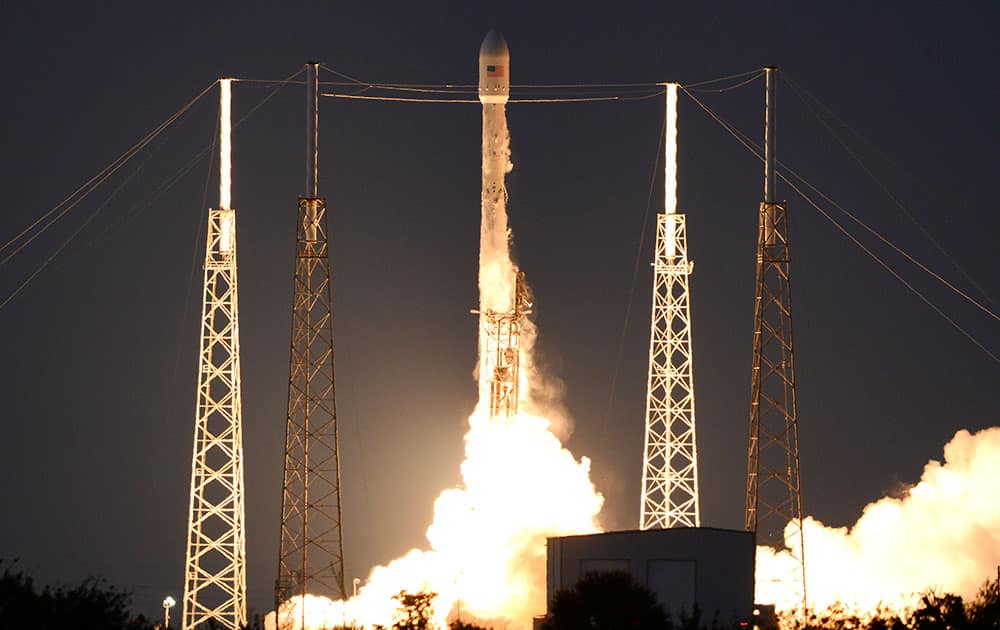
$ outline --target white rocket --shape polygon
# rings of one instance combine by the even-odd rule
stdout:
[[[482,187],[483,217],[481,251],[497,251],[506,246],[507,233],[505,175],[510,169],[509,144],[505,107],[509,97],[510,73],[510,57],[507,43],[497,31],[491,29],[482,42],[479,55],[479,98],[483,106]],[[491,304],[486,307],[499,310],[500,304]]]
[[[479,52],[479,96],[483,109],[482,177],[482,215],[480,249],[480,309],[474,312],[480,314],[480,400],[489,400],[489,417],[491,421],[503,421],[517,414],[519,392],[519,339],[523,316],[530,312],[531,302],[520,273],[510,258],[506,201],[505,176],[512,168],[505,108],[509,98],[510,74],[510,56],[506,42],[494,29],[484,39]]]
[[[479,58],[479,99],[484,104],[503,104],[507,103],[509,96],[510,75],[509,68],[510,58],[508,46],[502,36],[495,30],[490,30],[482,42]]]

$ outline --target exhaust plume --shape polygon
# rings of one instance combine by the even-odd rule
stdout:
[[[1000,464],[1000,426],[973,433],[962,429],[944,446],[944,462],[928,461],[920,480],[902,498],[886,497],[866,506],[860,519],[851,527],[832,528],[809,516],[804,521],[807,589],[810,609],[823,610],[839,602],[848,610],[864,616],[874,614],[880,605],[901,613],[915,604],[919,593],[932,589],[971,598],[1000,563],[1000,485],[997,481]],[[793,611],[799,602],[793,601],[795,589],[787,580],[796,574],[797,561],[787,552],[757,547],[756,599],[762,603],[776,603],[778,610]]]

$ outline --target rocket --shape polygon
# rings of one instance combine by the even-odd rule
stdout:
[[[523,277],[510,257],[508,221],[506,207],[505,175],[511,170],[510,145],[505,108],[509,98],[510,74],[510,56],[507,44],[498,32],[491,29],[482,42],[479,53],[479,81],[478,92],[483,112],[482,165],[482,217],[480,237],[480,309],[472,312],[480,315],[480,365],[479,369],[480,401],[489,401],[489,417],[491,422],[502,422],[517,414],[519,394],[519,339],[523,316],[531,311],[530,298],[524,286]]]
[[[482,42],[479,55],[479,99],[482,104],[504,104],[508,102],[510,81],[510,58],[508,46],[501,34],[491,29]]]

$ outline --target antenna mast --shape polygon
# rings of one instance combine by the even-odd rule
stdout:
[[[692,363],[689,278],[694,266],[687,256],[686,215],[677,213],[677,83],[667,83],[666,87],[665,190],[664,212],[658,214],[654,270],[642,493],[640,516],[640,529],[700,526],[698,491],[694,389]]]
[[[799,467],[798,429],[795,384],[788,220],[785,203],[775,202],[775,68],[767,67],[766,75],[765,177],[764,200],[760,205],[756,276],[756,283],[745,527],[755,533],[757,543],[781,549],[787,546],[799,563],[790,582],[801,585],[801,598],[804,615],[806,608],[804,545],[802,526],[802,498]]]
[[[197,396],[184,588],[182,626],[184,630],[190,630],[204,623],[215,623],[228,630],[245,627],[246,621],[246,568],[244,514],[244,490],[235,213],[231,206],[231,79],[221,79],[220,84],[220,208],[209,210],[205,263]]]
[[[293,285],[291,342],[278,573],[275,585],[275,609],[278,613],[278,627],[305,627],[305,597],[307,593],[345,599],[347,594],[344,581],[340,465],[335,391],[331,284],[326,201],[318,196],[318,63],[308,62],[306,143],[307,149],[306,195],[298,200],[295,261]],[[299,624],[289,617],[287,602],[294,596],[303,597]]]

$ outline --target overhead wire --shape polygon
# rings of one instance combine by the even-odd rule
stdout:
[[[922,301],[976,346],[991,358],[996,363],[1000,364],[1000,358],[980,342],[909,282],[905,279],[881,258],[866,246],[831,216],[820,206],[801,190],[787,177],[779,171],[778,176],[794,190],[810,205],[832,224],[844,235],[860,248]]]
[[[933,270],[928,267],[910,254],[892,242],[878,231],[868,225],[855,215],[832,199],[785,165],[781,164],[783,169],[794,176],[809,188],[847,216],[865,230],[916,266],[993,319],[1000,321],[1000,316],[976,300]]]
[[[792,175],[817,194],[879,240],[972,305],[994,319],[1000,321],[1000,316],[970,296],[952,283],[888,239],[880,232],[876,230],[817,188],[779,159],[778,163],[784,171]],[[736,138],[759,159],[764,160],[762,148],[728,122],[724,120],[693,95],[689,94],[707,113]]]
[[[906,280],[887,263],[859,240],[794,183],[784,172],[785,170],[863,227],[877,236],[896,251],[901,252],[901,249],[892,244],[879,233],[862,222],[859,218],[831,200],[828,195],[821,193],[817,188],[779,161],[782,170],[776,174],[784,181],[808,203],[850,240],[939,315],[966,338],[996,362],[1000,364],[1000,358],[979,341],[935,304],[913,285]],[[760,160],[764,159],[762,148],[687,90],[684,90],[705,112],[732,135],[746,148]],[[997,320],[997,315],[955,288],[950,282],[944,284]],[[931,276],[943,281],[936,273]],[[921,265],[920,268],[926,272],[930,271]],[[907,255],[907,260],[914,261]]]
[[[602,440],[606,438],[607,430],[612,407],[616,397],[617,383],[623,355],[625,342],[630,319],[639,272],[641,258],[645,243],[656,180],[661,160],[667,121],[665,110],[653,165],[639,240],[634,259],[632,276],[624,315],[622,329],[619,336],[608,401],[606,407],[602,424]]]
[[[748,85],[757,80],[764,75],[764,71],[762,69],[749,78],[732,85],[721,88],[686,88],[694,92],[713,93],[719,93],[728,92]]]
[[[878,155],[883,160],[904,175],[913,182],[918,182],[919,178],[912,174],[878,147],[873,141],[849,124],[832,109],[821,101],[811,92],[792,78],[785,69],[778,73],[779,78],[789,86],[811,99],[816,106],[823,110],[842,127],[851,133]]]
[[[975,287],[987,302],[994,305],[994,301],[986,291],[943,246],[910,211],[902,201],[887,188],[889,187],[881,181],[855,151],[836,133],[832,127],[814,108],[814,104],[823,109],[843,126],[851,131],[874,148],[872,144],[859,133],[849,127],[828,107],[821,102],[816,97],[800,86],[790,77],[781,73],[782,78],[785,82],[806,106],[818,121],[826,130],[855,161],[865,173],[900,210],[909,221],[914,224],[925,237],[952,265],[971,285]],[[917,265],[923,267],[921,263],[913,261]],[[931,270],[924,270],[936,276]],[[883,158],[893,164],[888,158]],[[940,278],[941,282],[947,282]]]
[[[116,188],[110,197],[87,217],[84,222],[65,239],[56,249],[52,254],[48,257],[0,303],[0,312],[30,284],[32,280],[40,274],[94,219],[130,180],[131,176]],[[133,175],[139,171],[135,171]]]
[[[67,214],[88,195],[116,172],[167,128],[177,120],[215,86],[218,81],[214,81],[203,90],[148,133],[139,141],[58,204],[40,216],[20,232],[0,246],[0,253],[9,248],[44,221],[49,220],[42,228],[36,231],[13,251],[0,261],[0,265],[5,264],[18,253]],[[57,212],[56,216],[50,220],[47,219]]]
[[[446,99],[398,97],[352,94],[321,93],[319,96],[346,99],[396,102],[421,103],[481,104],[478,99]],[[663,92],[661,91],[639,97],[623,97],[619,96],[597,97],[560,98],[538,99],[511,99],[506,104],[536,103],[556,103],[614,101],[641,100],[653,97]]]
[[[116,188],[108,199],[100,206],[31,273],[23,282],[0,303],[0,311],[4,308],[18,295],[81,233],[133,177],[138,173],[138,168]],[[213,141],[199,152],[171,177],[166,179],[147,201],[136,212],[129,215],[128,221],[132,220],[147,208],[185,176],[204,156],[214,148],[216,140],[213,136]],[[137,143],[133,148],[140,145],[145,146],[168,127],[218,83],[216,80],[156,129],[145,137],[149,141]],[[284,86],[283,82],[253,107],[235,123],[234,129],[238,128],[277,93]],[[139,152],[133,152],[105,176],[95,183],[85,194],[75,201],[69,209],[74,207]],[[68,212],[68,208],[39,231],[28,242],[33,240]],[[5,263],[25,247],[25,242],[0,263]],[[288,78],[293,78],[303,71],[301,69]],[[98,180],[96,176],[89,181]],[[198,234],[200,235],[200,221]]]
[[[82,231],[88,225],[95,219],[97,215],[109,205],[125,186],[141,171],[142,165],[127,176],[87,218],[57,249],[7,296],[0,305],[0,312],[27,287],[33,279],[39,275]]]
[[[206,145],[183,166],[170,177],[162,181],[158,187],[144,200],[135,208],[130,211],[124,225],[127,225],[155,203],[158,199],[186,176],[206,155],[215,150],[217,139],[214,135],[212,142]],[[270,93],[262,98],[242,116],[233,123],[233,131],[237,130],[259,110],[281,91],[285,86],[294,83],[286,79],[286,80],[274,82],[275,86]],[[305,71],[301,68],[288,78],[293,78]]]
[[[705,85],[736,79],[763,72],[763,68],[756,68],[754,69],[743,72],[697,82],[691,83],[680,84],[680,88],[688,90]]]
[[[371,82],[364,81],[355,77],[348,75],[330,67],[325,64],[320,63],[318,67],[330,73],[358,84],[371,85],[376,85]]]
[[[560,83],[538,84],[513,84],[509,87],[524,94],[537,93],[539,98],[512,99],[508,103],[566,103],[644,100],[662,94],[663,82],[632,82],[628,83]],[[336,70],[325,64],[320,64],[320,68],[348,81],[344,82],[319,81],[320,86],[362,86],[369,90],[423,94],[452,94],[456,95],[473,94],[478,91],[478,85],[467,84],[385,83],[366,81]],[[387,95],[349,95],[336,92],[324,92],[321,96],[334,98],[409,103],[456,103],[479,104],[479,99],[455,98],[423,98]],[[752,70],[684,85],[691,88],[744,78],[736,84],[718,88],[706,88],[702,91],[724,92],[740,88],[754,81],[763,74],[763,70],[759,68]],[[560,91],[573,91],[573,96],[549,96],[553,90]],[[257,79],[240,79],[255,82],[265,82]]]
[[[188,280],[185,286],[184,305],[176,322],[174,352],[170,380],[172,390],[179,372],[181,341],[183,330],[189,311],[197,267],[198,253],[198,247],[208,211],[208,198],[211,181],[215,155],[215,150],[218,140],[220,122],[217,118],[212,142],[210,148],[208,166],[204,183],[200,214],[198,222],[195,226]],[[163,409],[164,415],[169,414],[171,410]],[[200,155],[196,158],[199,160],[204,156]]]

